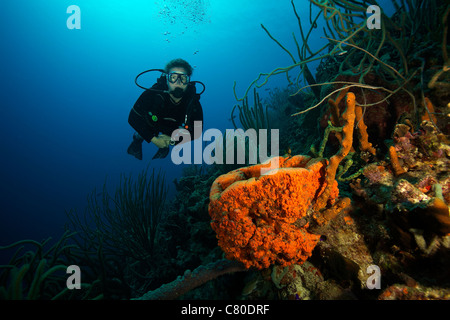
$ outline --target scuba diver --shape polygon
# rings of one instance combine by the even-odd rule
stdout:
[[[132,155],[142,161],[142,144],[144,140],[148,143],[152,142],[159,148],[157,153],[151,159],[164,158],[168,155],[170,146],[199,138],[202,132],[203,112],[199,99],[205,88],[198,95],[195,85],[197,83],[204,84],[198,81],[189,81],[194,70],[189,63],[182,59],[175,59],[168,62],[164,70],[158,69],[153,69],[145,71],[138,75],[135,81],[137,85],[145,90],[135,103],[129,114],[128,122],[136,132],[133,135],[133,140],[127,150],[128,154]],[[154,85],[148,89],[141,86],[137,83],[137,79],[143,74],[152,71],[160,71],[162,74]],[[191,137],[182,137],[176,141],[172,140],[171,136],[174,131],[181,128],[187,130],[178,130],[177,132],[189,133]],[[200,127],[194,130],[194,120],[196,125]],[[198,136],[193,136],[195,132]]]

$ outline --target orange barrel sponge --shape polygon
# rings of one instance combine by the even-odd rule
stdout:
[[[326,159],[316,160],[306,156],[297,155],[293,157],[279,157],[279,167],[272,172],[261,175],[261,168],[267,165],[263,164],[238,169],[218,177],[211,187],[210,196],[209,213],[212,219],[211,225],[217,236],[219,245],[226,254],[227,259],[241,261],[247,268],[254,267],[260,269],[267,268],[273,264],[285,266],[304,262],[311,254],[320,237],[307,231],[308,223],[314,211],[322,209],[316,207],[316,201],[325,188]],[[334,181],[328,204],[333,204],[339,193],[336,180]]]

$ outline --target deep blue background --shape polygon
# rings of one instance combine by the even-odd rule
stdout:
[[[181,57],[195,66],[193,80],[200,80],[206,84],[206,90],[201,99],[204,111],[205,128],[233,128],[229,120],[231,109],[236,102],[232,91],[233,81],[237,81],[237,91],[241,95],[250,83],[259,73],[290,65],[293,61],[266,34],[259,24],[264,24],[272,34],[295,54],[292,32],[300,39],[297,22],[289,1],[257,0],[252,1],[230,0],[191,1],[161,0],[138,0],[124,1],[102,0],[2,0],[0,15],[0,71],[2,78],[0,90],[0,146],[1,154],[0,177],[0,246],[24,238],[40,240],[52,235],[59,238],[66,220],[65,211],[73,208],[82,211],[86,205],[86,197],[94,188],[101,189],[106,178],[111,192],[116,187],[121,174],[138,173],[147,166],[156,149],[154,145],[144,144],[144,161],[137,160],[126,153],[134,130],[127,124],[128,112],[143,90],[134,85],[134,77],[142,71],[152,68],[162,68],[171,59]],[[168,159],[150,162],[152,167],[163,168],[171,185],[171,195],[175,194],[172,179],[181,176],[181,166],[176,166]],[[78,5],[81,10],[81,30],[68,30],[66,22],[70,15],[66,11],[70,5]],[[304,22],[304,29],[309,30],[309,2],[295,1]],[[286,86],[285,76],[273,77],[265,89]],[[158,74],[143,76],[142,83],[151,86]],[[312,47],[319,48],[321,32],[317,31],[311,42]],[[262,88],[262,97],[268,92]]]

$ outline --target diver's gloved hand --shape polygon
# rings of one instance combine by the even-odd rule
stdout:
[[[160,136],[154,137],[152,138],[151,142],[155,144],[158,148],[164,148],[168,147],[171,143],[171,137],[167,135],[163,134],[158,135]]]
[[[144,140],[139,134],[135,132],[133,136],[133,141],[128,148],[127,151],[128,154],[132,155],[137,158],[137,159],[142,160],[142,144]]]

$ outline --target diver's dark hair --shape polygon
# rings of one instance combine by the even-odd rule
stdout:
[[[176,58],[178,59],[174,59],[168,62],[165,68],[165,72],[168,73],[172,68],[179,67],[185,69],[186,73],[187,71],[188,76],[191,76],[193,72],[193,69],[191,65],[186,61],[180,58]]]

